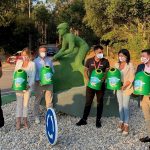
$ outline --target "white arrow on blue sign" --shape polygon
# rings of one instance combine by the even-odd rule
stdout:
[[[46,131],[48,139],[51,145],[55,145],[57,141],[58,133],[58,129],[57,120],[55,112],[52,108],[50,108],[47,110],[46,119]]]

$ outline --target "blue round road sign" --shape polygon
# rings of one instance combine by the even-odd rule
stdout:
[[[55,111],[51,108],[50,107],[47,111],[46,118],[46,130],[48,139],[51,145],[55,145],[57,141],[58,133],[57,119],[56,116]]]

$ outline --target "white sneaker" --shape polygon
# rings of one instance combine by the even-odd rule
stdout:
[[[40,121],[39,117],[35,117],[35,122],[36,124],[40,124]]]

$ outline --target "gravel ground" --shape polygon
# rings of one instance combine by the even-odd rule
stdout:
[[[125,137],[120,134],[116,132],[116,127],[118,122],[118,118],[114,117],[106,118],[102,118],[102,128],[98,129],[95,126],[95,118],[88,118],[88,125],[80,127],[75,126],[75,123],[80,119],[75,117],[74,117],[63,114],[58,113],[57,115],[59,131],[59,135],[57,144],[55,146],[51,146],[48,141],[46,135],[45,128],[44,113],[41,113],[41,118],[42,122],[38,125],[34,124],[34,119],[32,111],[33,105],[31,101],[30,103],[29,114],[30,128],[26,129],[22,128],[21,130],[17,131],[15,129],[15,109],[16,101],[3,106],[3,109],[5,117],[5,127],[0,129],[0,150],[148,150],[149,144],[144,144],[139,142],[139,138],[146,135],[146,131],[144,125],[144,121],[142,111],[138,107],[136,100],[135,102],[131,101],[130,104],[130,110],[131,114],[130,123],[130,134]],[[41,106],[41,112],[44,112],[46,110]]]

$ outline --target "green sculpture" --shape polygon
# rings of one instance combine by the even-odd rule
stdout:
[[[80,37],[73,34],[69,32],[69,27],[67,23],[63,23],[57,26],[59,35],[62,39],[62,47],[59,51],[54,57],[54,60],[58,60],[54,67],[55,71],[53,78],[54,92],[54,100],[53,98],[54,106],[57,111],[63,112],[74,116],[79,116],[81,117],[83,113],[85,103],[85,99],[86,87],[84,81],[84,60],[89,49],[89,47],[87,43],[82,39]],[[105,107],[103,115],[107,116],[111,116],[118,115],[117,109],[118,110],[117,102],[112,93],[109,93],[113,91],[107,91],[106,95],[105,96],[105,101],[104,105]],[[91,115],[96,115],[96,100],[94,100],[94,103],[91,111]],[[114,111],[110,111],[113,107]]]
[[[71,57],[69,56],[74,55],[74,60],[71,65],[74,71],[75,70],[79,70],[81,73],[83,70],[83,62],[87,53],[89,49],[89,47],[87,43],[81,38],[80,37],[73,34],[69,32],[69,27],[67,23],[63,23],[59,24],[57,28],[58,30],[59,35],[62,39],[62,47],[59,51],[54,57],[54,60],[59,60],[63,58],[61,57]]]

